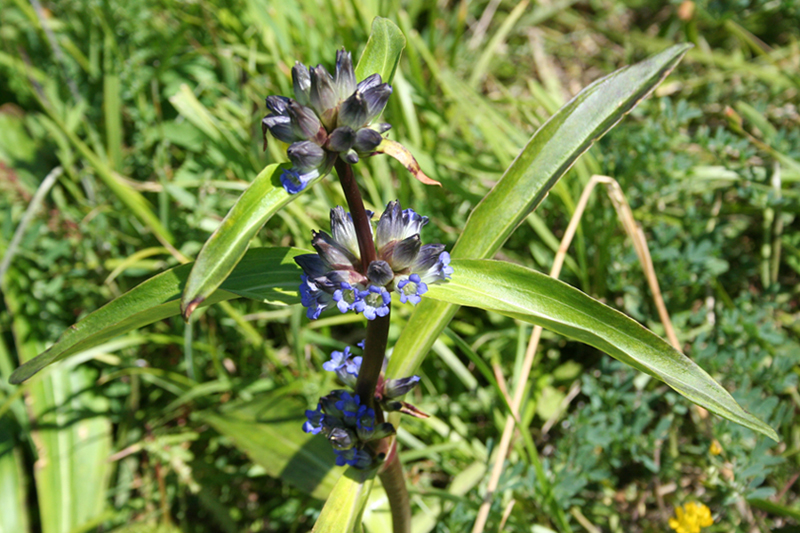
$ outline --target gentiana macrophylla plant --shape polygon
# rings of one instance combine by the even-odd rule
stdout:
[[[299,63],[292,69],[294,97],[268,96],[264,132],[290,144],[287,151],[292,166],[269,165],[256,177],[200,251],[195,263],[163,272],[92,313],[67,330],[51,348],[16,369],[9,380],[18,384],[52,363],[94,347],[115,336],[178,314],[189,320],[200,306],[238,297],[279,304],[302,304],[312,321],[325,312],[356,313],[365,318],[366,334],[358,356],[350,348],[334,353],[322,368],[335,374],[342,387],[327,392],[304,413],[297,409],[293,446],[278,445],[265,438],[262,446],[270,460],[261,467],[297,485],[292,464],[308,464],[303,455],[310,439],[327,439],[336,456],[315,479],[323,479],[335,463],[349,468],[336,482],[314,530],[357,531],[373,476],[379,476],[391,507],[394,532],[410,532],[411,509],[395,437],[402,414],[426,416],[403,398],[420,380],[417,369],[460,305],[484,309],[546,328],[557,334],[586,343],[662,381],[693,402],[721,416],[777,440],[777,432],[742,409],[729,393],[691,360],[635,321],[568,285],[523,266],[491,260],[518,225],[533,211],[579,156],[657,86],[673,70],[690,46],[676,45],[648,59],[597,80],[554,114],[535,134],[487,195],[475,206],[449,253],[442,244],[422,244],[421,232],[430,219],[393,200],[376,220],[364,205],[352,166],[381,153],[397,158],[414,177],[427,184],[439,184],[426,177],[409,151],[386,136],[389,129],[379,117],[392,93],[391,82],[406,40],[395,24],[380,17],[355,70],[349,53],[339,50],[333,76],[322,66],[308,68]],[[330,232],[314,232],[304,249],[274,247],[248,249],[249,241],[274,214],[308,190],[333,169],[338,176],[348,207],[332,206]],[[391,360],[386,357],[392,306],[413,305],[413,313],[394,344]],[[569,530],[563,510],[545,501],[555,529]],[[253,420],[262,425],[276,422]]]

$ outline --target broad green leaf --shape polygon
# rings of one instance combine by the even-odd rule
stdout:
[[[405,47],[406,40],[401,30],[391,20],[377,16],[373,21],[371,34],[368,40],[364,51],[355,69],[356,79],[360,81],[375,73],[380,74],[384,83],[391,83],[397,68],[402,51]]]
[[[197,416],[212,426],[220,433],[230,438],[255,463],[263,467],[268,475],[279,478],[318,499],[325,499],[332,490],[343,469],[335,467],[335,455],[331,447],[324,437],[307,434],[301,430],[305,417],[306,403],[292,396],[279,396],[268,393],[251,402],[229,404],[218,410],[200,412]]]
[[[492,257],[526,216],[537,207],[555,184],[584,152],[655,88],[672,70],[692,45],[676,45],[644,61],[617,71],[595,82],[581,92],[554,115],[538,130],[495,186],[474,209],[452,253],[452,258],[479,259]],[[459,306],[428,299],[418,306],[395,347],[395,353],[387,369],[387,377],[412,375],[426,355],[435,340],[452,318]]]
[[[447,283],[430,286],[426,297],[461,306],[477,307],[501,313],[542,327],[565,336],[588,344],[637,369],[661,380],[693,402],[721,416],[765,435],[777,441],[777,433],[770,427],[741,408],[727,391],[694,362],[676,350],[668,343],[627,316],[605,305],[563,282],[536,271],[509,263],[489,260],[455,260],[451,262],[455,272],[452,280]]]
[[[45,352],[17,368],[10,377],[10,383],[20,383],[51,363],[98,345],[111,338],[180,313],[179,299],[193,265],[187,264],[164,272],[148,280],[84,318],[64,332],[57,342]],[[292,248],[259,248],[248,251],[228,278],[222,284],[220,290],[212,294],[203,304],[208,305],[240,296],[271,303],[291,304],[299,302],[298,289],[301,271],[293,260],[296,255],[307,252]]]
[[[349,467],[339,479],[328,498],[312,531],[314,533],[348,533],[360,531],[361,518],[369,497],[374,478],[370,476],[370,472]]]
[[[280,184],[281,167],[274,163],[266,167],[255,179],[234,205],[219,226],[203,246],[189,275],[181,300],[181,313],[187,321],[192,312],[216,290],[232,272],[244,255],[252,238],[277,211],[295,199],[296,195],[288,194]]]

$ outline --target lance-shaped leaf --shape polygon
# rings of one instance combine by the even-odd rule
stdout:
[[[358,470],[350,466],[339,479],[327,500],[311,533],[352,533],[360,530],[362,514],[367,503],[374,479],[370,471]]]
[[[451,264],[456,273],[448,283],[430,286],[426,297],[461,306],[477,307],[494,311],[537,325],[570,338],[586,343],[637,369],[661,380],[690,400],[714,413],[765,435],[777,441],[778,437],[773,429],[741,408],[726,390],[696,364],[665,341],[627,316],[605,305],[563,282],[536,271],[509,263],[489,260],[453,260]]]
[[[304,421],[305,402],[295,397],[266,393],[254,401],[243,403],[237,402],[226,405],[220,409],[200,412],[197,416],[227,437],[254,462],[263,467],[267,474],[281,479],[318,499],[325,499],[332,490],[343,469],[335,467],[335,455],[332,448],[324,437],[305,433],[301,429]]]
[[[244,255],[252,238],[277,211],[295,199],[297,195],[287,193],[279,181],[283,169],[275,163],[266,167],[255,179],[233,206],[220,225],[206,242],[200,252],[188,278],[181,300],[181,313],[187,321],[192,312],[216,291],[231,273]],[[312,184],[322,178],[316,178]]]
[[[360,81],[375,73],[380,74],[384,83],[391,83],[397,68],[402,51],[405,47],[407,41],[401,30],[391,20],[377,16],[373,21],[370,35],[363,53],[355,69],[356,79]]]
[[[187,264],[164,272],[146,281],[87,316],[64,332],[56,343],[43,353],[19,367],[12,373],[9,382],[20,383],[50,364],[69,356],[96,346],[111,338],[166,318],[180,314],[179,299],[193,265]],[[298,287],[302,272],[292,258],[307,251],[291,248],[257,248],[249,251],[217,291],[204,301],[205,305],[241,296],[266,302],[289,304],[299,302]]]
[[[672,70],[692,45],[676,45],[644,61],[617,71],[595,82],[581,92],[554,115],[538,130],[495,186],[474,209],[451,255],[455,258],[488,258],[493,256],[523,219],[536,208],[555,184],[584,152],[655,88]],[[413,374],[428,352],[433,343],[455,314],[459,306],[427,300],[418,306],[395,347],[395,353],[387,369],[387,377],[393,378]]]

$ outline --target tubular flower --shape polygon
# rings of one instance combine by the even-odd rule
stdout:
[[[675,511],[677,517],[669,519],[669,526],[678,533],[700,533],[702,528],[710,526],[714,523],[709,508],[703,504],[699,504],[694,502],[691,502],[682,507],[677,507]]]
[[[262,121],[265,150],[268,130],[276,139],[290,144],[286,152],[293,166],[282,173],[281,182],[287,192],[294,194],[304,189],[311,180],[329,172],[337,157],[350,164],[356,164],[361,157],[370,156],[383,141],[383,135],[391,126],[385,123],[372,123],[383,112],[393,88],[376,73],[357,84],[350,52],[339,50],[336,57],[335,75],[331,75],[322,65],[309,68],[298,61],[292,69],[294,99],[281,96],[268,96],[265,104],[269,112]]]
[[[449,255],[442,244],[420,244],[420,231],[429,220],[410,209],[402,209],[398,201],[389,202],[378,222],[373,236],[378,256],[364,271],[352,218],[340,207],[331,210],[331,235],[324,232],[312,232],[312,243],[317,253],[297,256],[295,260],[304,271],[300,287],[301,299],[309,318],[316,320],[324,310],[335,306],[343,313],[350,311],[363,314],[369,320],[388,314],[392,291],[398,293],[402,303],[411,302],[414,306],[421,301],[421,297],[428,289],[428,284],[447,281],[453,273]]]

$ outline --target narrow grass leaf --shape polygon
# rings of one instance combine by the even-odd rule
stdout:
[[[565,283],[539,272],[509,263],[489,260],[453,260],[452,265],[456,273],[450,282],[430,287],[428,297],[453,304],[487,309],[543,327],[565,336],[588,344],[637,369],[661,380],[693,402],[724,418],[733,421],[778,441],[777,433],[769,426],[742,409],[724,388],[695,363],[672,347],[668,343],[627,316],[603,304]]]
[[[306,419],[304,415],[306,404],[296,397],[267,393],[252,402],[229,404],[218,410],[211,410],[198,413],[198,418],[214,427],[218,432],[226,436],[255,463],[263,467],[268,475],[278,478],[320,500],[325,499],[332,490],[342,470],[335,467],[335,454],[325,438],[304,433],[300,428]]]

